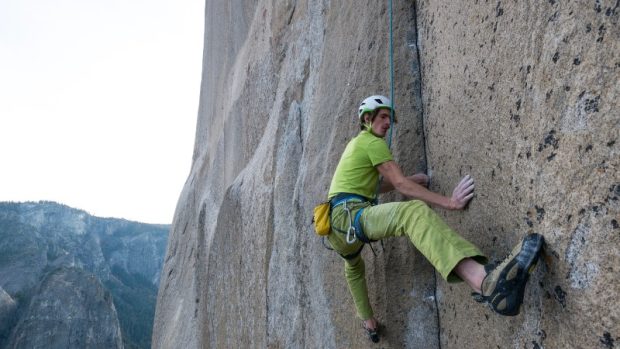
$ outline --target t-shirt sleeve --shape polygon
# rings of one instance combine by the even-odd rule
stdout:
[[[373,166],[379,165],[385,162],[393,160],[392,155],[386,143],[383,139],[377,139],[370,142],[368,146],[368,154],[371,162]]]

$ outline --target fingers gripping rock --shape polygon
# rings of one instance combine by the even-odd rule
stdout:
[[[452,201],[455,203],[456,209],[460,209],[464,208],[471,198],[472,198],[474,194],[473,192],[475,187],[473,177],[472,179],[469,175],[465,175],[461,180],[455,188],[452,195]]]

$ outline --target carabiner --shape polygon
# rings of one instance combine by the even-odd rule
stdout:
[[[347,231],[346,240],[347,244],[351,244],[355,242],[357,239],[356,230],[354,226],[350,209],[348,207],[348,201],[344,201],[344,208],[348,215],[349,227]],[[351,233],[353,233],[352,235],[352,239],[350,239]]]

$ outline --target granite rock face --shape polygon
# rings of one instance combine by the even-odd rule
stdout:
[[[473,347],[609,348],[620,338],[620,285],[616,280],[620,267],[620,155],[619,151],[620,119],[619,105],[620,51],[619,5],[616,1],[472,2],[445,2],[423,1],[418,3],[418,18],[422,72],[422,90],[428,162],[440,189],[447,192],[460,173],[471,173],[477,180],[476,197],[466,213],[446,213],[447,220],[494,258],[501,259],[524,234],[534,231],[543,234],[547,242],[547,262],[541,265],[526,294],[526,303],[521,315],[514,318],[501,318],[466,301],[468,290],[439,283],[442,348]]]
[[[370,94],[389,91],[388,21],[387,8],[374,2],[268,1],[208,1],[202,90],[193,167],[178,204],[161,280],[153,339],[154,347],[170,348],[182,343],[190,347],[357,347],[366,345],[343,276],[343,263],[339,256],[324,248],[311,230],[309,213],[315,203],[325,199],[332,172],[348,139],[358,132],[356,111],[358,101]],[[428,263],[403,240],[388,242],[376,259],[366,250],[372,299],[379,317],[390,329],[383,341],[397,347],[409,343],[434,343],[438,338],[433,297],[434,275]],[[407,154],[406,171],[424,170],[424,152],[420,114],[414,106],[420,104],[414,86],[419,83],[414,42],[413,7],[408,3],[399,3],[394,23],[397,40],[396,73],[407,78],[397,81],[397,99],[402,111],[398,137],[393,137],[396,155]],[[371,9],[374,15],[360,14],[360,9]],[[417,319],[430,319],[413,326]]]
[[[399,121],[394,130],[391,149],[405,172],[430,171],[434,190],[449,194],[460,177],[468,172],[477,180],[476,197],[466,212],[440,212],[454,228],[482,248],[491,258],[500,259],[530,230],[543,234],[548,242],[546,263],[541,263],[529,286],[521,316],[502,318],[471,300],[467,286],[446,284],[405,238],[391,239],[373,255],[369,248],[364,251],[371,300],[378,318],[386,327],[381,346],[419,348],[504,347],[613,347],[619,335],[616,279],[618,268],[618,104],[618,11],[611,2],[539,3],[394,1],[394,43],[395,101]],[[343,262],[336,254],[323,248],[310,225],[311,208],[326,197],[331,177],[346,142],[357,133],[356,111],[359,101],[373,93],[389,94],[389,13],[386,2],[288,1],[207,1],[203,76],[193,165],[177,207],[162,273],[153,334],[153,347],[371,347],[362,332],[343,275]],[[381,198],[383,202],[405,199],[393,193]]]
[[[79,268],[59,268],[46,276],[32,300],[24,316],[20,319],[11,342],[11,348],[123,348],[120,326],[111,295],[94,275],[90,274]]]
[[[17,309],[17,304],[13,298],[0,286],[0,343],[5,342],[9,336],[10,330],[14,323],[16,318],[15,314]]]
[[[39,331],[45,323],[52,325],[45,333],[51,331],[56,322],[39,322],[36,326],[24,325],[24,315],[34,307],[33,303],[43,289],[56,294],[41,285],[60,269],[75,268],[91,276],[83,277],[73,272],[60,274],[71,278],[71,282],[67,281],[67,286],[77,288],[66,292],[81,292],[80,280],[88,283],[92,276],[113,299],[115,309],[113,314],[122,332],[122,339],[126,347],[149,347],[156,295],[169,226],[152,225],[118,219],[94,217],[81,210],[52,202],[2,203],[0,210],[0,348],[11,348],[17,346],[9,338],[31,338],[35,334],[27,332],[33,330]],[[35,310],[37,318],[61,318],[61,314],[44,314],[45,310],[56,312],[55,308],[43,305]],[[73,331],[87,332],[89,324],[87,320],[74,323]],[[83,298],[77,297],[71,305],[78,308],[92,306],[96,303],[79,303]],[[91,308],[92,312],[106,311],[104,306]],[[98,333],[116,333],[99,329]],[[81,331],[76,325],[83,324]],[[50,284],[58,286],[60,281]],[[99,315],[89,314],[95,319]],[[116,343],[115,338],[108,343]]]

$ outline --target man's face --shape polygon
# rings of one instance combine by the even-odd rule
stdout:
[[[385,137],[390,127],[391,117],[391,113],[389,109],[380,109],[378,114],[372,123],[372,132],[377,136],[381,137]],[[371,117],[368,114],[366,117],[367,118]]]

